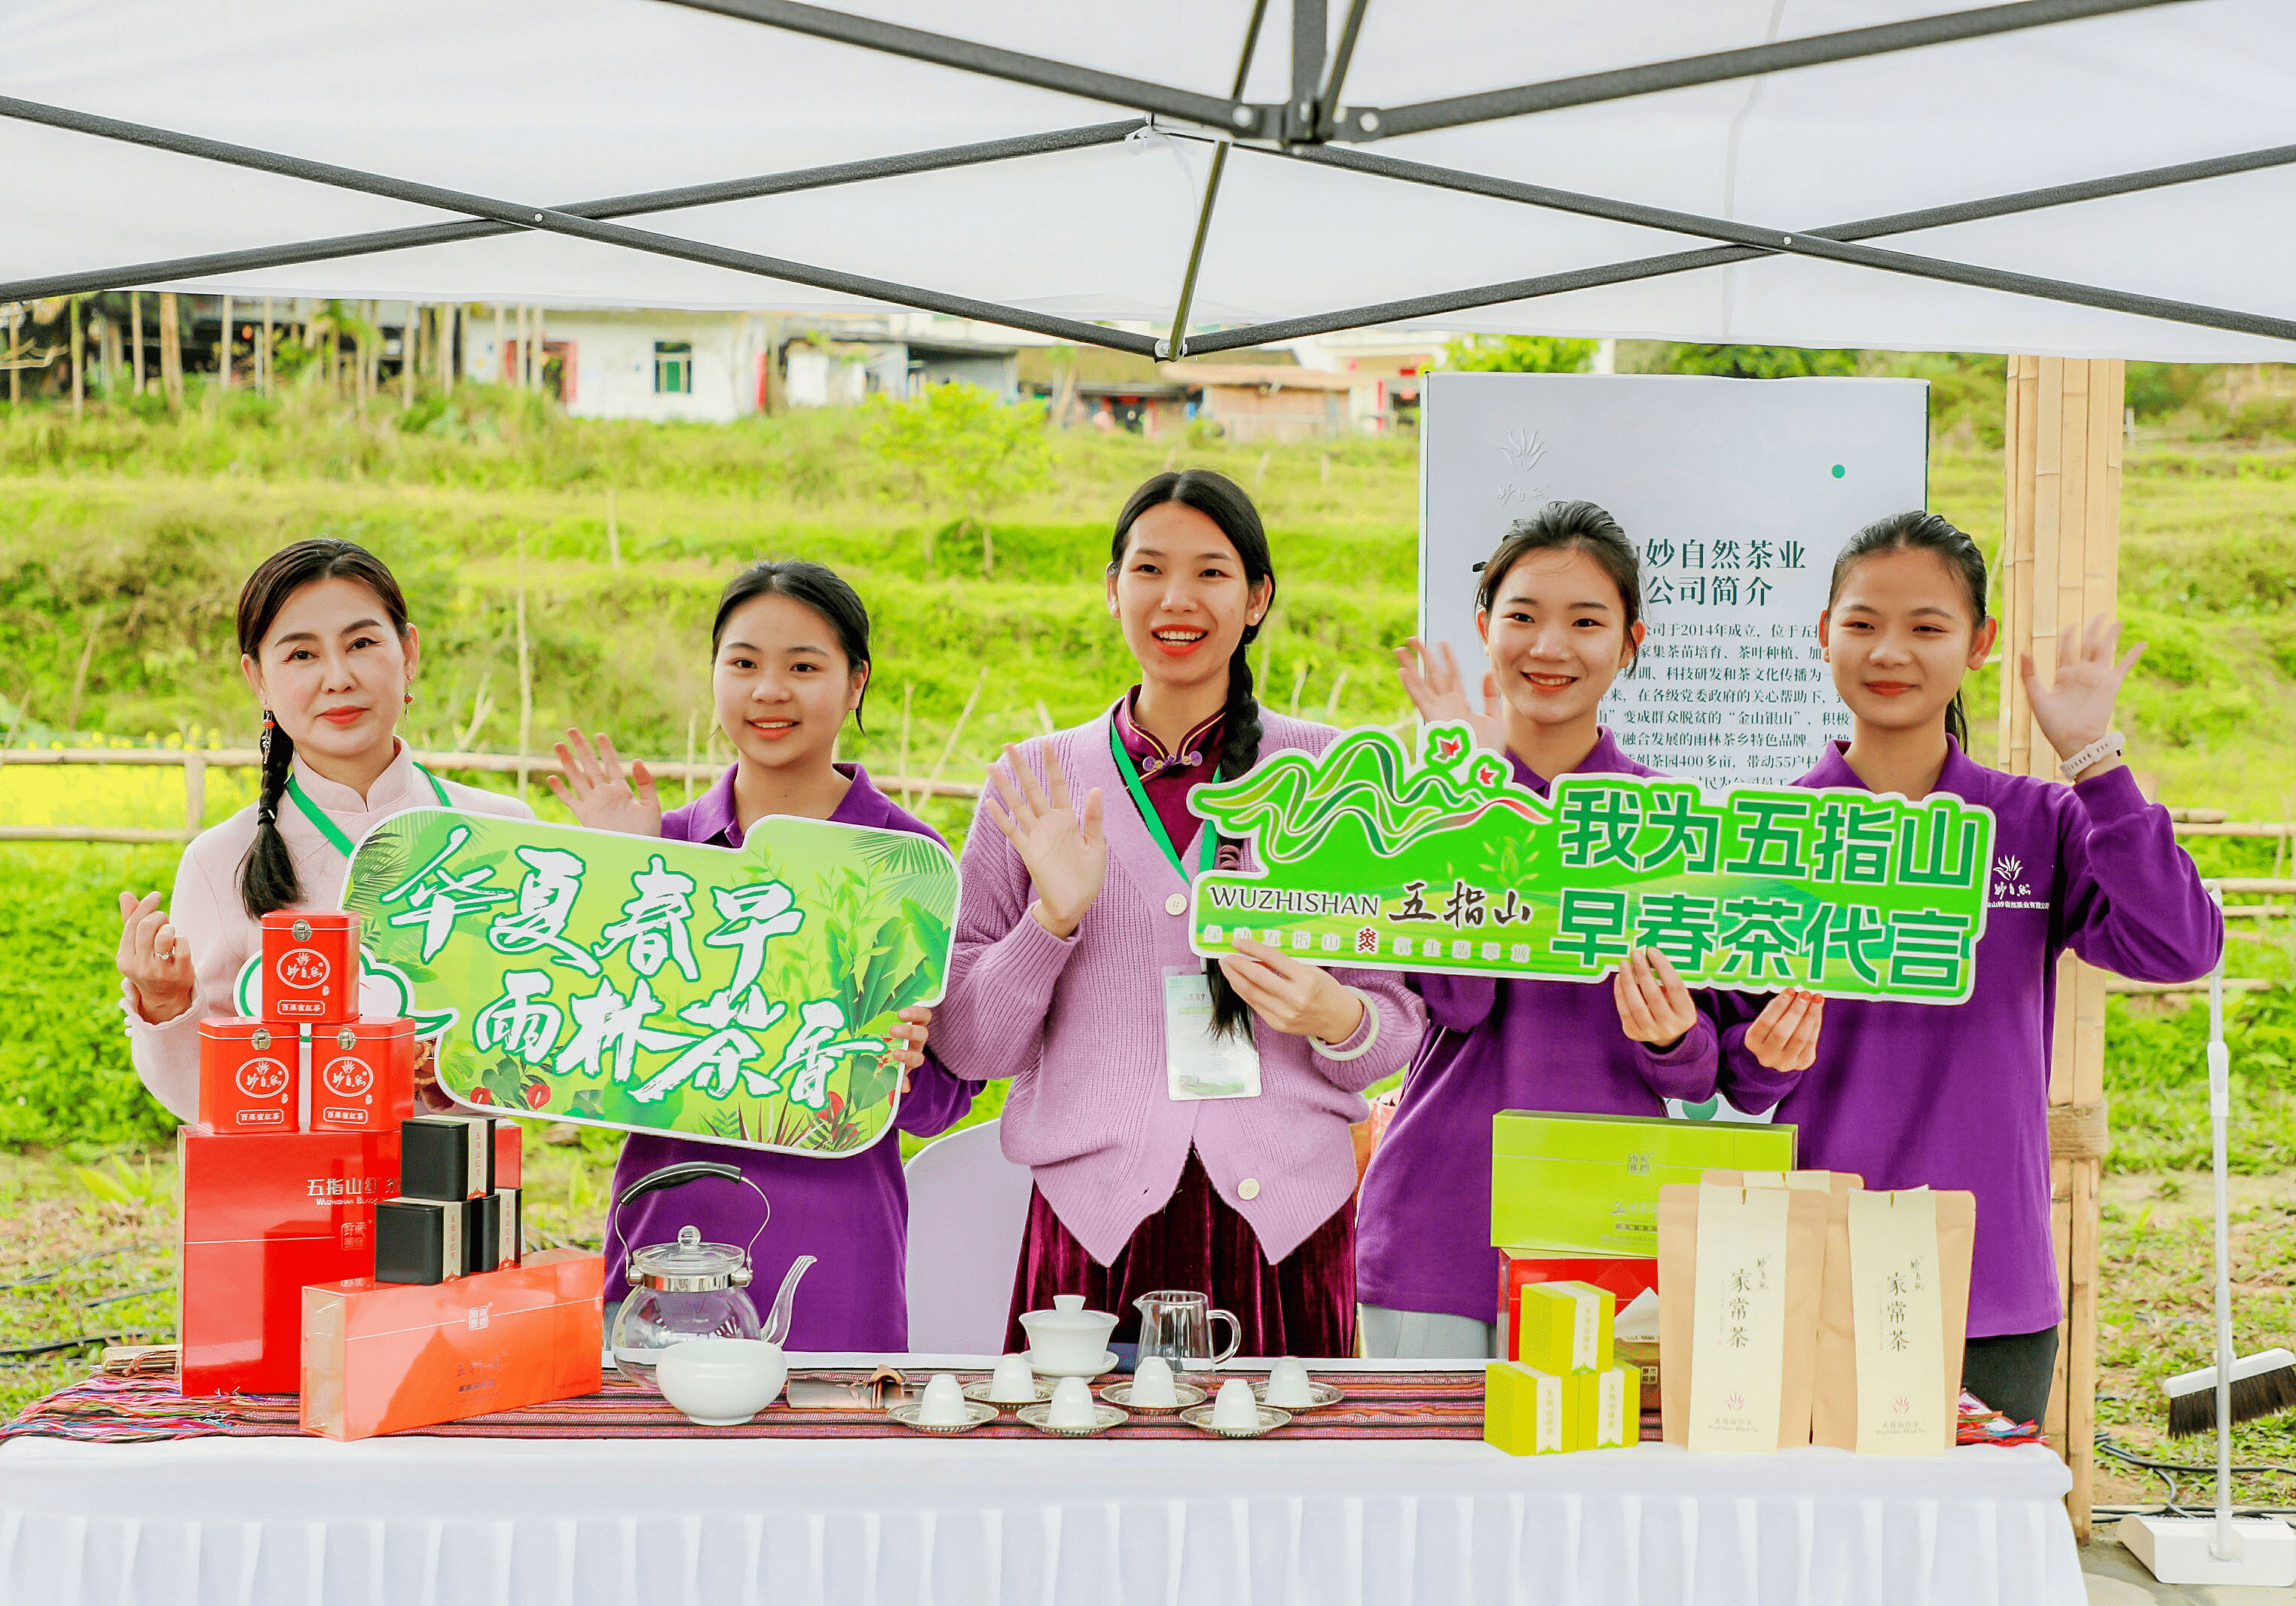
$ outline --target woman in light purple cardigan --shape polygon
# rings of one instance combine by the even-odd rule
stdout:
[[[1275,590],[1264,531],[1247,496],[1221,475],[1194,471],[1157,475],[1134,494],[1117,523],[1106,598],[1144,677],[1106,716],[1006,756],[966,842],[953,977],[932,1025],[936,1050],[964,1077],[1013,1078],[1001,1130],[1007,1156],[1031,1168],[1036,1182],[1012,1305],[1014,1316],[1071,1292],[1119,1315],[1119,1342],[1137,1332],[1134,1299],[1151,1289],[1193,1289],[1238,1316],[1242,1354],[1353,1355],[1355,1347],[1351,1124],[1366,1114],[1359,1090],[1408,1063],[1424,1022],[1417,1001],[1391,972],[1323,970],[1250,942],[1209,971],[1189,950],[1187,885],[1205,863],[1249,867],[1235,844],[1211,842],[1184,805],[1190,785],[1245,773],[1267,751],[1323,751],[1338,733],[1259,709],[1245,654]],[[1211,1097],[1187,1089],[1167,1055],[1167,987],[1192,989],[1216,1022],[1209,1036],[1182,1021],[1182,1058],[1192,1064],[1235,1044],[1257,1050],[1257,1094]],[[1007,1346],[1024,1347],[1016,1320]]]

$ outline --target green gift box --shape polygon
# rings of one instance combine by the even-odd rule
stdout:
[[[1697,1184],[1707,1169],[1776,1171],[1795,1169],[1795,1130],[1792,1125],[1642,1118],[1630,1117],[1511,1110],[1495,1115],[1493,1134],[1491,1242],[1554,1254],[1655,1257],[1659,1188],[1669,1184]]]

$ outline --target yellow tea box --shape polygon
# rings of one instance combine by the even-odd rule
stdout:
[[[1521,1290],[1516,1355],[1522,1362],[1539,1370],[1561,1374],[1597,1372],[1612,1364],[1612,1340],[1616,1300],[1611,1291],[1586,1282],[1568,1281],[1527,1285]]]
[[[1622,1447],[1638,1443],[1640,1436],[1641,1368],[1631,1363],[1620,1363],[1585,1375],[1584,1448]]]
[[[1521,1363],[1494,1361],[1486,1365],[1485,1441],[1514,1456],[1562,1453],[1576,1448],[1572,1430],[1578,1414],[1570,1380]]]

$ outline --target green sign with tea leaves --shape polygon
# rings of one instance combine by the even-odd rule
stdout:
[[[861,1152],[891,1130],[901,1074],[886,1036],[901,1007],[939,1000],[947,974],[958,882],[947,849],[924,836],[786,817],[761,820],[739,850],[423,807],[384,820],[356,848],[343,906],[363,916],[366,952],[404,979],[411,1014],[443,1023],[439,1080],[457,1100],[561,1119],[832,1157]]]
[[[1824,995],[1954,1004],[1970,996],[1975,945],[1984,931],[1995,819],[1988,809],[1945,794],[1914,802],[1853,789],[1743,787],[1710,795],[1690,783],[1608,774],[1566,774],[1545,799],[1516,782],[1507,758],[1480,748],[1464,723],[1425,726],[1416,754],[1383,729],[1351,730],[1323,754],[1275,753],[1241,779],[1195,787],[1188,806],[1226,835],[1250,841],[1260,872],[1206,873],[1193,884],[1192,944],[1201,955],[1218,956],[1242,934],[1321,963],[1464,974],[1593,981],[1607,977],[1636,946],[1664,952],[1690,983],[1758,992],[1800,985]]]

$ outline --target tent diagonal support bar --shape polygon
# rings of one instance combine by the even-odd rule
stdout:
[[[1915,255],[1849,242],[1826,234],[1800,234],[1467,173],[1334,146],[1292,146],[1280,153],[1299,160],[1774,251],[1777,254],[1802,255],[1917,277],[2282,340],[2296,340],[2296,321]]]
[[[1148,355],[1155,344],[1150,337],[1075,320],[639,229],[616,223],[486,197],[0,95],[0,115],[222,163],[485,218],[521,229],[557,234],[769,278]]]
[[[1389,108],[1350,108],[1333,129],[1336,138],[1358,142],[1611,101],[1690,86],[1887,53],[2171,4],[2184,0],[2023,0],[2001,4],[1514,87]]]
[[[577,217],[600,219],[682,209],[1120,142],[1144,124],[1129,118],[1116,121],[1008,139],[572,203],[553,209]],[[470,218],[463,221],[367,233],[42,276],[0,284],[0,302],[93,292],[373,254],[526,232],[521,225]]]
[[[1189,352],[1188,323],[1215,206],[1231,147],[1229,142],[1222,141],[1216,143],[1194,234],[1168,340],[1157,342],[1157,356],[1183,356]]]
[[[1196,337],[1190,346],[1198,354],[1467,310],[1780,255],[1777,247],[1718,246],[1645,258],[1411,299],[1230,329]],[[1833,225],[1807,233],[1841,242],[1918,231],[2296,163],[2296,145],[2285,145]]]
[[[966,71],[1246,134],[1274,132],[1273,110],[1081,67],[791,0],[665,0],[671,4]]]
[[[1321,141],[1332,138],[1345,81],[1359,37],[1369,0],[1351,0],[1339,44],[1317,102],[1315,137]]]

